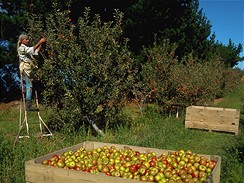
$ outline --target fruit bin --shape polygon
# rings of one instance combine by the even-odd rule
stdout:
[[[155,152],[158,157],[163,153],[168,154],[175,151],[171,150],[167,150],[135,146],[126,145],[118,144],[106,143],[98,142],[86,141],[76,145],[59,150],[54,152],[31,160],[25,162],[25,179],[27,183],[38,183],[42,182],[47,183],[64,183],[68,182],[77,183],[115,183],[113,182],[120,183],[141,183],[142,181],[130,179],[125,179],[118,177],[108,176],[103,173],[94,174],[76,170],[59,168],[51,166],[43,165],[41,162],[44,160],[50,159],[54,154],[60,155],[70,150],[75,151],[82,147],[88,150],[94,149],[105,146],[109,147],[113,146],[117,149],[124,149],[122,150],[131,149],[134,151],[138,151],[141,153],[146,153]],[[221,161],[221,157],[216,155],[211,155],[199,154],[211,160],[215,160],[216,164],[211,174],[207,179],[206,183],[219,183],[220,181]]]
[[[197,106],[190,106],[186,108],[185,128],[189,128],[202,129],[210,131],[219,131],[224,132],[233,133],[237,136],[240,132],[239,124],[240,116],[240,109],[220,108],[215,107]]]

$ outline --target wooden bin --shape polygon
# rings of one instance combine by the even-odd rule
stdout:
[[[83,146],[86,149],[92,149],[105,146],[111,147],[112,145],[119,149],[126,149],[130,148],[139,152],[144,153],[155,152],[158,156],[165,152],[167,154],[173,151],[168,150],[158,149],[143,147],[115,144],[96,142],[85,141],[85,142],[48,154],[47,155],[30,160],[25,162],[25,178],[27,183],[71,183],[69,182],[76,183],[134,183],[141,183],[142,181],[135,180],[131,179],[125,179],[111,176],[107,176],[103,173],[95,174],[88,173],[80,171],[58,168],[41,164],[42,160],[46,160],[51,158],[55,154],[61,155],[63,153],[70,150],[74,151]],[[220,181],[221,160],[221,156],[211,155],[202,155],[211,160],[215,160],[217,162],[215,168],[206,182],[207,183],[219,183]]]
[[[214,107],[194,106],[190,106],[186,108],[185,128],[192,128],[203,129],[211,131],[217,131],[228,132],[232,133],[239,134],[240,128],[239,130],[240,109],[219,108]]]

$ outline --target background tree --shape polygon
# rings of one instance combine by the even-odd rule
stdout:
[[[126,18],[125,35],[131,40],[130,45],[134,51],[142,50],[141,49],[143,45],[148,46],[153,44],[154,38],[154,34],[156,34],[159,40],[169,39],[171,43],[178,44],[177,48],[175,52],[176,55],[181,58],[185,55],[192,53],[200,58],[205,58],[210,45],[208,38],[211,32],[211,25],[209,21],[202,13],[202,10],[199,11],[199,4],[198,0],[160,0],[162,1],[154,0],[147,1],[145,0],[138,0],[131,6],[126,10]]]
[[[14,2],[16,1],[11,2],[3,0],[0,4],[1,11],[0,12],[0,22],[1,26],[0,31],[0,69],[1,73],[0,76],[1,96],[0,101],[8,101],[14,99],[11,97],[15,96],[14,100],[21,96],[21,91],[20,93],[17,77],[18,79],[18,66],[19,62],[17,57],[16,46],[17,41],[16,36],[22,30],[26,20],[27,15],[24,9],[27,9],[27,2]]]
[[[238,62],[244,59],[244,57],[241,57],[240,54],[242,52],[242,48],[243,48],[241,44],[240,43],[236,46],[230,38],[229,41],[228,45],[224,45],[221,43],[220,43],[217,41],[215,45],[215,49],[214,53],[217,55],[219,55],[226,66],[227,67],[232,68],[238,64]]]

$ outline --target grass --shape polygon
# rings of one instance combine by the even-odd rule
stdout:
[[[47,137],[43,139],[33,137],[29,139],[21,139],[14,149],[13,144],[18,131],[19,117],[19,108],[17,106],[0,111],[0,179],[5,183],[9,183],[13,182],[20,183],[25,182],[24,171],[24,165],[25,161],[41,156],[46,154],[81,142],[86,140],[104,142],[124,144],[172,150],[189,149],[196,153],[204,154],[219,155],[222,159],[221,182],[226,183],[240,183],[244,182],[242,178],[244,174],[243,153],[244,144],[243,127],[243,110],[241,98],[244,96],[244,82],[237,89],[225,96],[223,100],[216,105],[219,107],[240,108],[242,112],[240,123],[241,122],[242,133],[238,136],[233,134],[214,132],[210,132],[199,130],[186,129],[184,125],[184,114],[178,118],[172,117],[165,117],[160,114],[152,107],[147,108],[143,116],[140,115],[136,107],[132,106],[126,108],[124,112],[128,115],[133,118],[127,125],[119,124],[116,129],[104,129],[105,135],[102,137],[92,135],[91,130],[86,131],[85,128],[81,128],[77,133],[70,133],[69,131],[55,132],[54,137]],[[30,134],[36,133],[33,129],[38,130],[38,126],[36,113],[31,113],[29,117],[29,123],[35,123],[30,126]],[[50,112],[43,108],[40,113],[46,122]]]

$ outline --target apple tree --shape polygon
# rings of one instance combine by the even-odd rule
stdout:
[[[45,102],[52,107],[53,114],[49,121],[55,129],[59,129],[65,126],[72,130],[78,128],[82,125],[88,122],[94,121],[98,126],[111,125],[119,121],[119,114],[120,110],[123,105],[122,101],[126,96],[131,85],[132,61],[127,45],[127,40],[122,38],[122,25],[123,13],[115,9],[114,17],[114,21],[102,22],[99,15],[90,18],[90,9],[88,8],[76,23],[69,18],[69,11],[60,11],[55,5],[53,11],[44,20],[44,24],[38,21],[38,17],[35,17],[36,21],[35,25],[30,25],[31,33],[40,30],[39,32],[47,37],[45,52],[43,52],[44,62],[41,71],[41,80],[44,85],[43,97]]]
[[[222,93],[223,76],[224,70],[223,64],[217,56],[212,58],[209,60],[200,60],[194,57],[190,54],[180,60],[173,54],[177,46],[171,44],[166,40],[161,44],[155,44],[151,47],[145,48],[143,53],[145,60],[140,73],[142,79],[137,84],[136,96],[144,101],[155,103],[161,107],[162,111],[171,112],[179,108],[183,108],[192,105],[203,105],[207,104],[217,97],[221,95]]]

